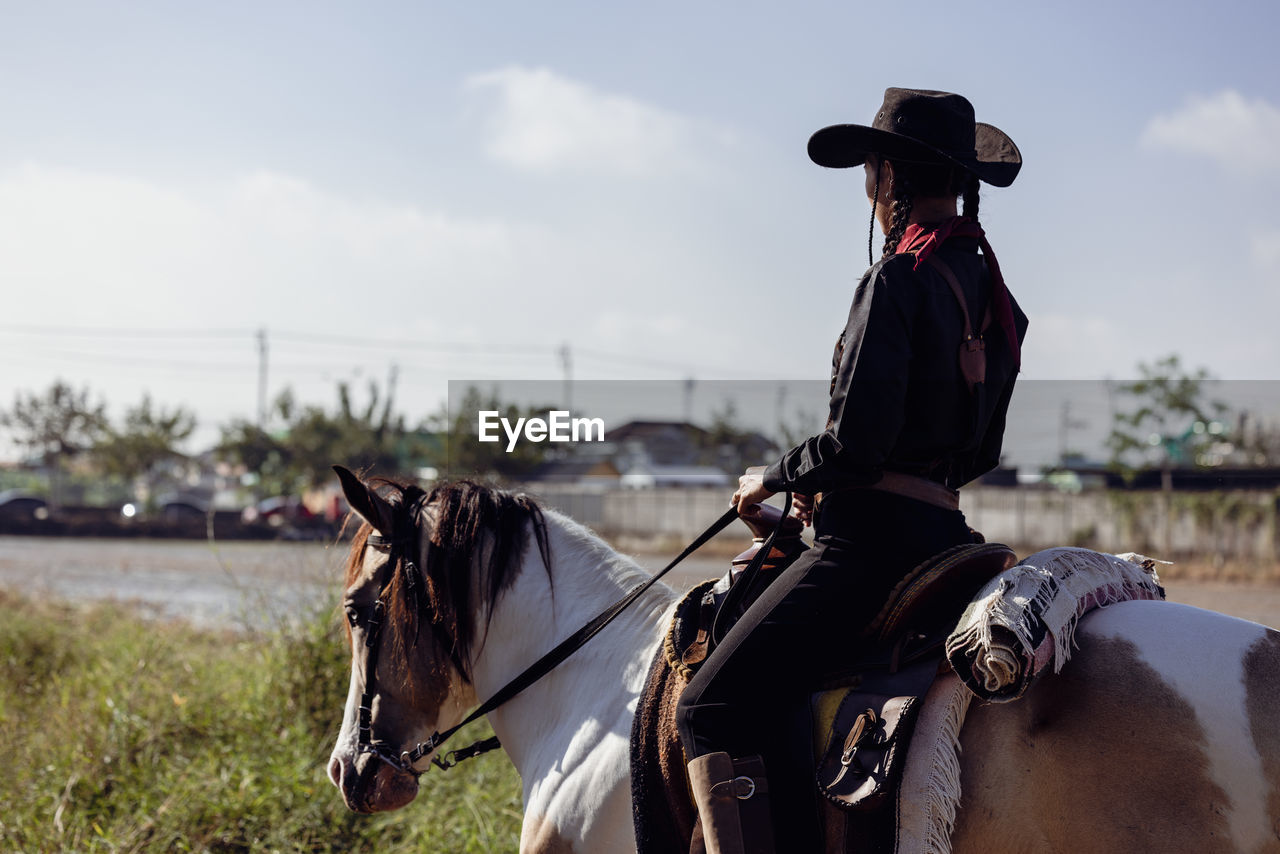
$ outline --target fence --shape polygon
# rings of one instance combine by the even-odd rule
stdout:
[[[1185,492],[1095,490],[1073,493],[1034,487],[974,487],[961,490],[961,505],[970,525],[984,534],[988,540],[1008,543],[1023,552],[1058,545],[1078,545],[1110,552],[1134,551],[1167,558],[1210,557],[1233,560],[1280,561],[1280,499],[1275,491]],[[691,540],[725,510],[730,492],[726,489],[677,488],[637,489],[533,488],[550,505],[630,548]],[[727,535],[740,544],[744,531],[731,529]]]

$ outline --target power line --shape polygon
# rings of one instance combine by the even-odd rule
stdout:
[[[575,348],[575,352],[603,362],[663,369],[677,372],[686,377],[691,370],[691,363],[641,357],[625,353],[615,353],[587,348]],[[739,367],[699,363],[699,367],[705,371],[713,371],[746,376],[749,372]]]
[[[415,339],[378,339],[315,333],[281,332],[272,331],[272,338],[287,342],[371,349],[418,350],[436,352],[463,352],[515,356],[546,355],[549,351],[544,347],[532,348],[528,347],[512,348],[452,342],[432,342]]]
[[[178,329],[130,328],[33,326],[13,324],[0,324],[0,331],[15,334],[77,337],[183,339],[196,338],[246,338],[252,336],[253,331],[246,329]]]
[[[286,330],[271,330],[271,343],[339,347],[370,351],[414,351],[495,359],[505,357],[521,358],[542,357],[562,360],[563,349],[525,345],[509,347],[471,343],[434,341],[417,339],[367,337]],[[220,328],[119,328],[0,324],[0,332],[17,335],[114,340],[126,340],[135,343],[178,340],[190,345],[195,339],[210,342],[238,341],[258,351],[260,368],[262,343],[261,330]],[[695,368],[689,362],[643,356],[632,353],[574,347],[575,353],[594,362],[667,371],[686,376]],[[739,366],[698,363],[699,372],[713,372],[731,376],[755,375]],[[101,360],[121,364],[114,352]],[[95,359],[99,357],[83,353],[83,359]],[[205,364],[191,363],[190,367],[209,367]],[[62,350],[61,355],[71,357],[71,351]],[[165,356],[165,362],[172,366],[176,364]]]
[[[272,330],[270,335],[273,340],[305,344],[375,349],[419,350],[437,352],[470,352],[525,356],[548,352],[546,347],[496,347],[472,343],[432,341],[417,339],[363,337],[335,334]],[[0,323],[0,332],[22,335],[115,339],[188,340],[193,338],[252,341],[260,340],[261,329],[124,328],[33,326]]]

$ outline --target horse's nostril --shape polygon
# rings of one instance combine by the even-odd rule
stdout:
[[[331,781],[340,789],[342,788],[342,781],[343,767],[340,759],[336,757],[332,757],[328,767],[328,775]]]

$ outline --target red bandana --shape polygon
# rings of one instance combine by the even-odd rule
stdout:
[[[917,256],[913,270],[918,270],[927,257],[951,236],[974,238],[978,240],[991,274],[993,290],[992,296],[994,313],[1007,338],[1016,366],[1020,369],[1020,348],[1011,301],[996,258],[981,226],[975,220],[957,215],[933,227],[910,224],[896,248],[896,254],[913,253]]]

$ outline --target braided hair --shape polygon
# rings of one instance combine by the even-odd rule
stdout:
[[[977,220],[979,201],[979,178],[966,170],[949,165],[893,160],[894,174],[888,227],[881,258],[892,257],[908,226],[915,199],[919,197],[952,197],[963,196],[963,215]]]
[[[907,175],[895,171],[895,177],[892,189],[892,200],[889,213],[889,226],[882,251],[882,258],[893,255],[908,226],[915,195],[911,181]]]
[[[872,259],[874,234],[875,230],[877,208],[880,191],[880,182],[881,170],[877,164],[875,175],[874,189],[871,195],[872,202],[868,235],[868,267],[874,263]]]

